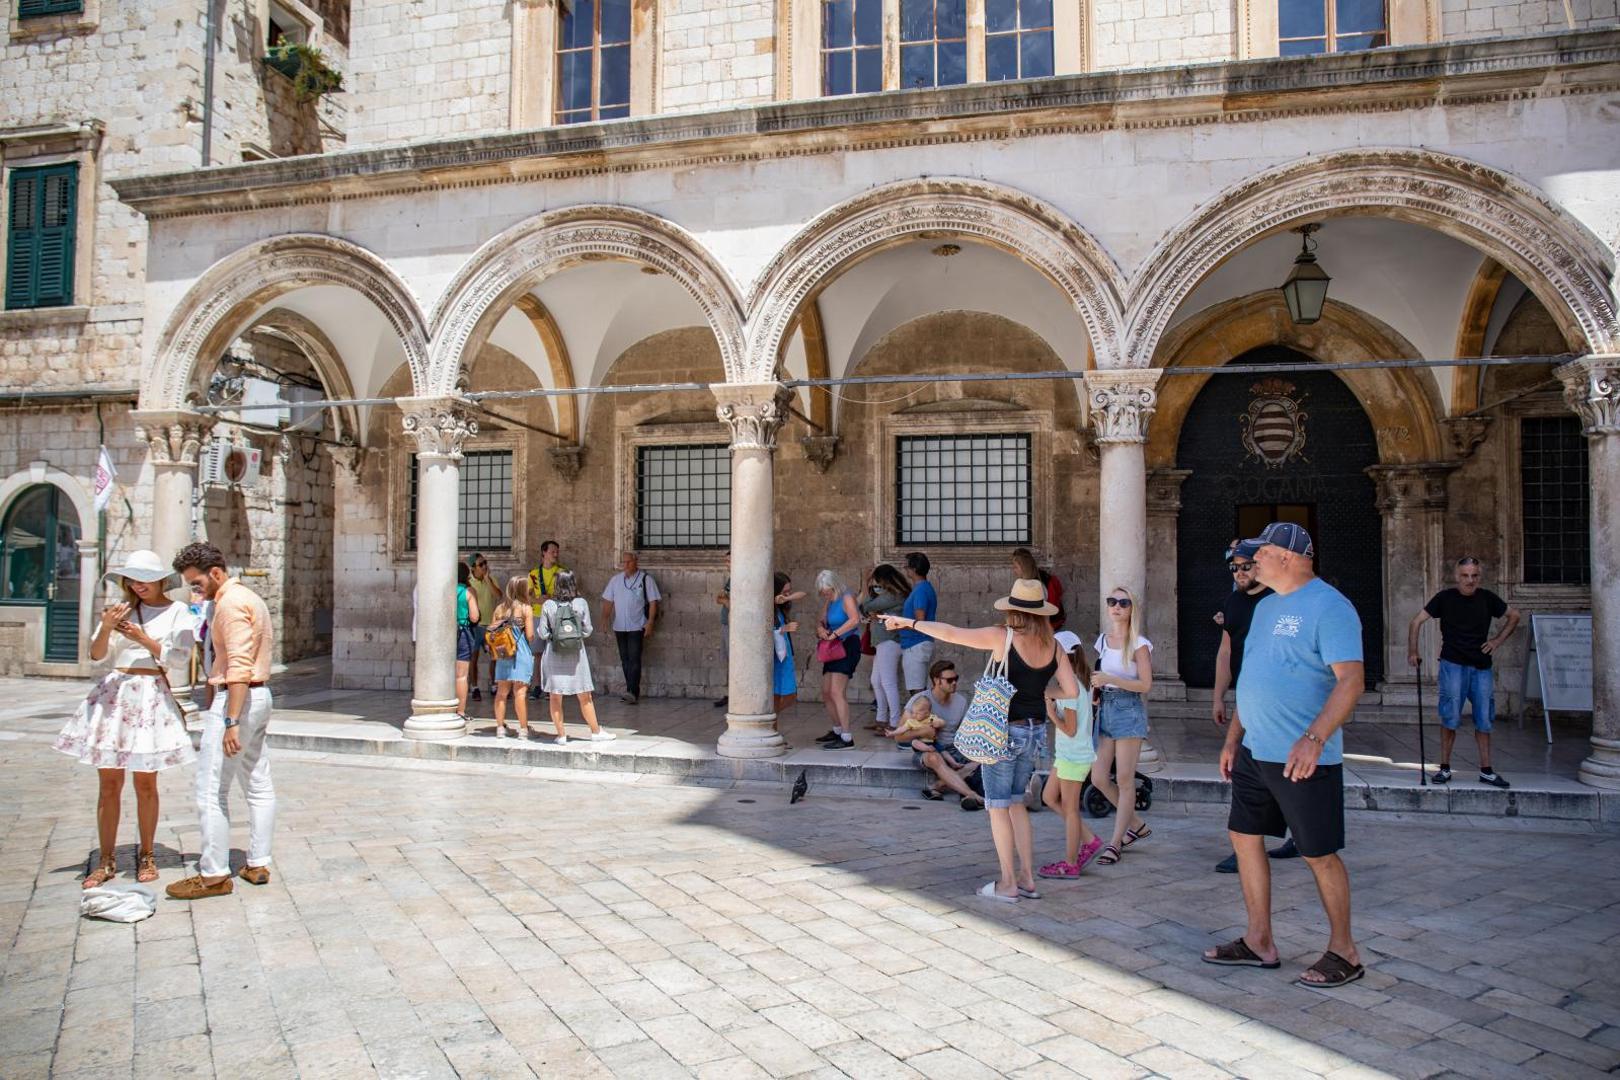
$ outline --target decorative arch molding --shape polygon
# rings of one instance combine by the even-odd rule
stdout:
[[[1217,304],[1175,327],[1161,342],[1158,367],[1218,368],[1256,348],[1271,345],[1286,346],[1325,362],[1420,358],[1417,349],[1390,327],[1352,306],[1329,299],[1318,322],[1308,326],[1295,325],[1275,289]],[[1357,398],[1373,424],[1382,465],[1430,462],[1448,457],[1438,418],[1445,414],[1431,380],[1421,371],[1404,367],[1335,372]],[[1156,410],[1146,448],[1148,468],[1175,468],[1183,424],[1192,405],[1213,374],[1160,379]]]
[[[1111,258],[1091,235],[1051,205],[1009,187],[963,178],[935,178],[903,181],[880,186],[828,210],[813,220],[778,253],[757,279],[749,299],[748,371],[753,382],[770,379],[788,334],[807,302],[814,299],[847,265],[888,248],[914,240],[964,238],[997,248],[1021,259],[1048,278],[1070,300],[1084,322],[1099,367],[1119,366],[1122,325],[1122,276]]]
[[[82,529],[86,531],[86,542],[94,543],[97,515],[91,493],[78,478],[55,467],[47,466],[41,480],[35,480],[26,467],[0,481],[0,522],[4,520],[19,496],[37,486],[55,486],[71,501]]]
[[[435,308],[430,322],[433,351],[426,383],[436,395],[452,392],[464,357],[475,353],[502,314],[538,283],[568,266],[587,261],[616,259],[638,263],[668,275],[696,301],[717,340],[728,380],[742,382],[744,346],[742,311],[737,291],[727,274],[694,237],[667,219],[623,206],[585,205],[544,213],[512,227],[483,244],[449,284]]]
[[[216,356],[253,323],[255,313],[279,297],[300,288],[322,285],[342,286],[358,292],[377,308],[399,339],[415,383],[420,386],[428,372],[428,335],[418,302],[408,287],[379,257],[359,246],[326,234],[300,233],[275,237],[249,245],[214,264],[191,287],[163,329],[157,346],[156,361],[140,391],[140,410],[184,409],[190,385],[197,372],[199,358]]]
[[[1489,323],[1507,275],[1507,268],[1487,255],[1475,273],[1464,305],[1453,355],[1457,358],[1483,358]],[[1480,389],[1485,369],[1456,369],[1453,374],[1450,415],[1461,416],[1476,410],[1480,403]]]
[[[322,383],[326,396],[331,399],[356,399],[352,382],[337,350],[323,330],[312,320],[294,311],[278,307],[267,312],[246,329],[243,333],[265,332],[288,341],[310,361]],[[350,440],[356,443],[362,442],[356,407],[351,404],[335,407],[339,442]]]
[[[1342,151],[1293,162],[1240,182],[1201,208],[1162,240],[1131,282],[1127,357],[1153,357],[1173,314],[1199,283],[1226,258],[1255,240],[1303,222],[1341,216],[1374,214],[1419,224],[1462,240],[1508,268],[1539,297],[1579,352],[1610,353],[1620,347],[1620,318],[1610,284],[1615,268],[1614,253],[1589,230],[1543,194],[1500,171],[1465,159],[1424,150],[1385,148]]]

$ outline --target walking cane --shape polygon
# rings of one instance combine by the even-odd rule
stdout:
[[[1420,659],[1415,666],[1417,673],[1417,701],[1420,756],[1420,786],[1427,787],[1426,754],[1424,736],[1423,718],[1424,714],[1422,688],[1422,665]]]

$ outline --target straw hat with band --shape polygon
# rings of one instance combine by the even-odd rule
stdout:
[[[166,590],[178,584],[179,576],[173,572],[172,568],[165,566],[157,553],[145,549],[132,552],[122,566],[110,569],[106,573],[103,580],[122,578],[144,583],[163,582]]]
[[[1039,579],[1018,579],[1014,583],[1008,596],[994,602],[994,609],[1002,611],[1016,611],[1032,615],[1055,615],[1058,611],[1057,606],[1047,601],[1045,587]]]

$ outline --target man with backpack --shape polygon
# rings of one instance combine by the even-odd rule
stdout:
[[[637,704],[641,693],[641,658],[645,641],[652,636],[661,596],[655,581],[645,572],[640,570],[636,553],[626,550],[622,556],[622,571],[609,581],[602,595],[603,604],[602,619],[611,625],[614,632],[625,680],[624,700],[629,704]]]

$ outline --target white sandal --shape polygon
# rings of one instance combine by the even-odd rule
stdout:
[[[996,882],[992,880],[977,890],[977,895],[1008,903],[1018,903],[1020,898],[1018,895],[1006,896],[998,893],[996,889]]]

